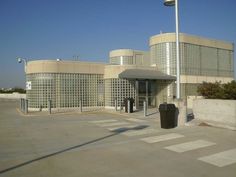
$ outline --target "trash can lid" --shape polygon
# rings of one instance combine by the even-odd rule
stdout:
[[[175,104],[160,104],[159,106],[159,110],[175,110],[176,109]]]

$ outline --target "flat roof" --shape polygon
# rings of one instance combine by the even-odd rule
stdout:
[[[168,75],[164,73],[160,72],[162,71],[152,70],[136,69],[128,69],[124,71],[119,74],[119,78],[130,79],[146,79],[163,80],[176,80],[176,77],[174,76]]]

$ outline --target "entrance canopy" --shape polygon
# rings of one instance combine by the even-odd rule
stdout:
[[[164,80],[176,80],[176,77],[174,76],[168,75],[156,70],[152,70],[136,69],[128,69],[124,71],[119,74],[119,78],[128,79],[147,79]]]

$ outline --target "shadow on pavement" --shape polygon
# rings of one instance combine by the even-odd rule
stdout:
[[[147,116],[151,116],[152,115],[160,113],[158,112],[160,111],[157,111],[147,114]]]
[[[89,141],[85,143],[70,147],[53,153],[36,158],[25,162],[8,168],[0,171],[0,174],[2,174],[18,168],[28,165],[34,162],[48,158],[65,152],[82,147],[96,142],[101,141],[108,138],[112,137],[126,131],[133,130],[138,130],[143,129],[149,127],[146,125],[142,125],[131,128],[122,128],[111,131],[114,132],[114,133],[97,139]]]
[[[130,128],[125,127],[119,128],[116,129],[111,131],[112,132],[114,132],[118,134],[118,133],[122,133],[126,131],[133,130],[139,130],[144,129],[150,126],[146,125],[140,125],[138,126],[137,126]]]

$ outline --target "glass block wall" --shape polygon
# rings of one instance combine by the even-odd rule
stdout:
[[[31,82],[32,87],[31,90],[27,90],[27,98],[29,101],[29,108],[38,108],[41,106],[46,109],[48,100],[52,100],[52,108],[77,107],[79,107],[79,101],[81,98],[83,107],[100,106],[104,106],[104,84],[103,75],[99,74],[79,74],[75,73],[71,74],[68,73],[64,74],[60,73],[56,74],[52,73],[38,73],[34,74],[27,74],[26,79]]]
[[[150,53],[151,65],[153,65],[157,64],[159,70],[167,74],[171,75],[175,75],[176,73],[176,59],[175,61],[176,56],[175,52],[171,52],[174,51],[175,51],[175,43],[160,43],[162,44],[157,44],[150,47]]]
[[[180,74],[183,75],[206,76],[227,77],[233,77],[234,72],[233,67],[233,51],[224,49],[215,48],[186,43],[180,43]],[[176,75],[176,42],[169,42],[165,43],[160,43],[150,47],[151,65],[157,65],[158,69],[163,72],[170,75]],[[198,84],[185,83],[181,83],[181,94],[182,98],[188,95],[197,95],[197,90]],[[176,84],[172,83],[169,87],[171,95],[168,96],[175,96]]]
[[[56,75],[58,74],[51,74],[41,73],[39,74],[27,74],[26,77],[27,82],[31,82],[31,89],[26,91],[28,102],[30,108],[40,108],[41,105],[43,109],[45,107],[46,109],[48,100],[52,100],[52,107],[56,107]]]
[[[116,98],[119,106],[121,102],[123,106],[124,97],[125,98],[136,98],[135,85],[135,80],[119,79],[115,79],[105,79],[105,106],[110,107],[114,107],[115,105],[115,100]]]
[[[157,105],[160,105],[158,104],[166,102],[168,101],[167,98],[167,91],[168,87],[166,86],[170,85],[170,82],[162,80],[158,80],[157,82],[156,80],[157,88]]]
[[[228,50],[209,47],[191,44],[185,43],[180,43],[180,73],[183,75],[191,75],[210,76],[233,77],[233,51]],[[176,75],[176,46],[175,42],[170,42],[168,43],[162,43],[154,45],[150,47],[151,60],[151,64],[157,64],[158,68],[163,72],[167,74]]]

